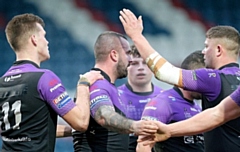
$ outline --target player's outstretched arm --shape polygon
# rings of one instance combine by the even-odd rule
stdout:
[[[111,106],[104,105],[104,106],[99,107],[97,111],[94,116],[94,119],[102,126],[110,130],[115,131],[121,133],[133,133],[137,135],[152,135],[152,134],[156,133],[157,127],[154,121],[144,121],[146,120],[135,121],[128,119],[127,118],[122,116],[115,112],[114,108]]]
[[[120,15],[119,17],[122,24],[127,35],[131,38],[138,50],[141,55],[142,58],[145,59],[147,64],[152,71],[155,75],[156,78],[162,81],[179,86],[179,87],[183,87],[181,69],[178,68],[174,66],[163,58],[158,52],[154,50],[147,40],[142,34],[143,28],[143,21],[141,15],[137,18],[131,11],[127,9],[122,9],[124,10],[120,11]]]
[[[213,129],[227,122],[240,116],[240,108],[233,99],[229,96],[228,95],[222,102],[216,106],[212,108],[210,108],[186,120],[185,120],[167,125],[160,122],[157,123],[158,127],[158,131],[154,138],[150,137],[142,138],[137,141],[142,143],[144,145],[152,144],[156,142],[163,141],[171,137],[174,137],[188,135],[192,135],[205,132]]]

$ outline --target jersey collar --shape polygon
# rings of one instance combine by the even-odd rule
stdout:
[[[37,64],[29,60],[18,60],[20,61],[15,61],[13,64],[13,66],[16,66],[24,64],[31,64],[35,66],[36,68],[40,68]]]
[[[222,70],[223,68],[230,67],[239,67],[239,64],[237,63],[231,63],[227,64],[219,68],[219,70]]]
[[[110,78],[105,72],[98,68],[93,68],[90,70],[100,71],[101,75],[103,75],[104,78],[111,83],[111,79]]]
[[[135,94],[146,96],[152,94],[154,91],[154,87],[152,83],[151,82],[152,90],[148,92],[137,92],[133,91],[133,90],[130,84],[128,82],[125,84],[128,89]]]

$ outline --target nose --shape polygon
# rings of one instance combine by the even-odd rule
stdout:
[[[144,67],[143,63],[139,63],[138,70],[143,70],[144,68]]]
[[[204,48],[202,51],[202,54],[206,54],[204,53],[206,52]]]

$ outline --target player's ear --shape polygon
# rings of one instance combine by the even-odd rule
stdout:
[[[36,35],[31,35],[30,40],[34,46],[38,46],[37,45]]]
[[[218,57],[222,55],[223,51],[223,49],[222,45],[218,45],[217,48],[216,56]]]
[[[110,59],[111,57],[112,61],[117,62],[118,61],[118,57],[119,55],[117,51],[115,50],[111,50],[109,56],[110,54]]]

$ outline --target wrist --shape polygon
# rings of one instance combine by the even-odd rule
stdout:
[[[130,133],[135,134],[136,134],[135,127],[135,123],[137,122],[133,121],[132,121],[130,129]]]
[[[79,75],[80,79],[79,77],[78,83],[78,87],[80,85],[82,85],[90,87],[90,83],[87,78],[83,75]]]

